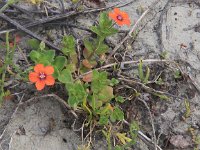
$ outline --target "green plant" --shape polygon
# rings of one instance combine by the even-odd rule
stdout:
[[[160,55],[161,59],[166,59],[168,55],[168,52],[167,51],[163,51],[163,53],[162,51]]]
[[[108,146],[108,150],[111,150],[112,149],[111,142],[111,127],[110,129],[106,131],[104,130],[102,130],[103,135],[107,138],[106,139]]]
[[[198,148],[200,144],[200,135],[196,135],[195,139],[194,140],[195,146],[194,150],[198,150]]]
[[[88,113],[88,124],[95,120],[97,121],[99,125],[105,125],[111,122],[122,121],[124,118],[124,114],[121,110],[117,104],[117,101],[124,102],[123,98],[114,96],[112,87],[119,82],[115,78],[109,80],[106,72],[100,72],[93,70],[90,84],[84,82],[80,80],[75,80],[73,77],[73,72],[76,71],[77,58],[77,54],[75,50],[75,39],[71,36],[64,36],[62,41],[63,49],[62,47],[63,56],[55,56],[55,51],[47,48],[43,42],[40,43],[33,39],[29,41],[29,44],[33,50],[31,51],[30,56],[31,60],[35,62],[35,64],[43,64],[46,66],[50,65],[54,67],[55,73],[53,74],[54,78],[59,80],[61,83],[65,84],[65,86],[69,96],[67,101],[70,106],[75,108],[80,107]],[[92,29],[95,31],[101,31],[104,33],[99,33],[99,37],[93,41],[98,45],[96,45],[89,41],[85,39],[84,43],[89,52],[84,54],[87,54],[87,59],[93,59],[93,55],[100,55],[104,53],[108,50],[108,46],[104,44],[103,39],[108,35],[113,34],[115,30],[112,28],[108,29],[106,33],[101,29],[104,27],[110,28],[112,21],[107,22],[108,17],[104,12],[100,16],[100,25]],[[112,107],[111,101],[116,99],[116,105]]]
[[[114,108],[111,104],[111,100],[114,99],[113,89],[111,85],[113,85],[113,83],[107,77],[107,73],[105,72],[99,72],[95,70],[93,71],[91,84],[85,83],[80,80],[75,81],[72,77],[72,75],[70,71],[66,69],[64,69],[61,76],[58,78],[60,82],[64,83],[69,95],[68,102],[69,105],[75,108],[80,105],[89,115],[88,120],[89,124],[92,120],[96,120],[100,125],[103,125],[108,124],[109,121],[115,122],[117,120],[123,120],[124,116],[122,111],[120,110],[118,106],[114,106]]]
[[[123,97],[115,95],[114,92],[113,87],[117,85],[120,82],[118,80],[113,78],[109,78],[109,74],[105,71],[98,71],[94,69],[101,61],[101,57],[107,53],[109,49],[108,45],[106,45],[105,40],[107,37],[115,34],[119,31],[113,27],[113,22],[109,18],[107,12],[100,13],[99,23],[98,25],[90,27],[90,30],[96,34],[96,37],[88,37],[83,40],[84,47],[83,54],[83,60],[82,60],[79,68],[76,49],[76,43],[74,37],[70,35],[63,37],[62,42],[62,55],[56,56],[54,50],[49,49],[45,46],[44,42],[39,43],[38,41],[33,39],[29,40],[29,44],[32,49],[30,56],[31,60],[38,66],[38,63],[43,68],[53,66],[54,70],[53,77],[65,86],[68,96],[67,101],[69,106],[70,106],[76,110],[77,108],[87,113],[87,121],[84,126],[96,126],[100,127],[108,142],[108,149],[111,149],[111,143],[112,136],[118,137],[122,142],[124,144],[132,140],[124,133],[117,132],[113,135],[110,130],[104,130],[112,127],[116,122],[122,122],[124,119],[124,112],[120,109],[120,104],[125,103]],[[38,72],[36,67],[35,71],[39,77],[38,82],[46,81],[45,78],[45,71],[41,72]],[[87,73],[81,78],[77,78],[76,74],[78,70],[82,73]],[[32,75],[36,74],[32,71],[29,76],[32,81],[36,81],[35,80]],[[148,76],[144,78],[144,82],[147,82]],[[90,71],[90,73],[86,72]]]
[[[139,63],[138,67],[138,71],[139,77],[141,81],[142,82],[146,84],[148,83],[148,80],[150,75],[150,71],[149,67],[146,67],[146,74],[144,77],[143,64],[142,60],[140,60]]]
[[[6,35],[6,44],[5,49],[6,47],[6,53],[5,58],[3,64],[3,65],[0,69],[1,80],[0,81],[1,85],[0,83],[0,105],[3,101],[3,97],[6,96],[6,92],[4,90],[4,84],[7,70],[8,66],[12,64],[13,58],[15,47],[15,43],[14,41],[14,45],[11,49],[9,43],[9,32],[7,32]]]
[[[163,78],[157,78],[159,79],[154,82],[159,85],[164,85],[164,83],[162,79]]]
[[[101,56],[108,52],[109,48],[105,43],[104,41],[106,37],[116,34],[119,31],[113,27],[113,25],[112,21],[108,18],[108,14],[105,12],[104,12],[100,14],[99,24],[96,26],[91,26],[90,29],[92,31],[96,34],[96,38],[85,38],[84,40],[84,44],[85,48],[83,52],[84,58],[85,58],[82,62],[83,65],[82,70],[83,72],[88,70],[89,69],[94,68],[97,64],[96,59],[97,61],[97,57],[100,61]]]
[[[190,103],[189,102],[186,98],[184,101],[184,102],[186,110],[184,117],[187,118],[191,115]]]
[[[137,122],[133,121],[130,125],[130,129],[128,133],[129,135],[130,133],[130,138],[126,136],[126,133],[116,133],[116,135],[119,139],[123,145],[117,145],[113,148],[116,150],[125,150],[125,149],[130,147],[135,144],[137,139],[138,135],[139,126]]]
[[[47,49],[44,42],[39,43],[37,40],[33,39],[32,39],[28,41],[28,42],[30,46],[33,50],[29,53],[31,54],[29,55],[32,61],[36,63],[34,64],[44,64],[46,66],[50,65],[54,67],[54,72],[53,76],[55,77],[56,80],[61,74],[61,73],[67,62],[67,58],[64,56],[55,56],[55,50]]]
[[[181,74],[180,70],[176,70],[174,73],[174,78],[176,79],[180,79],[182,77]]]

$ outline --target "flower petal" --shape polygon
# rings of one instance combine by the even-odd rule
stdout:
[[[117,15],[114,13],[110,12],[109,15],[110,18],[114,20],[118,19],[117,18]]]
[[[122,12],[120,13],[123,18],[126,19],[124,18],[129,19],[129,17],[127,13],[126,12]]]
[[[45,81],[43,80],[38,80],[35,85],[36,85],[37,90],[39,90],[39,91],[43,89],[44,89],[45,85]]]
[[[117,20],[116,19],[116,23],[120,26],[123,26],[124,25],[123,21]]]
[[[30,72],[32,73],[29,73],[29,80],[34,83],[38,81],[39,80],[38,77],[38,73],[34,72]]]
[[[121,11],[120,10],[119,8],[114,8],[113,12],[114,10],[114,14],[115,12],[118,16],[119,15]]]
[[[38,64],[34,67],[34,71],[37,73],[44,72],[44,65],[42,64]]]
[[[47,75],[52,75],[54,72],[54,68],[51,66],[46,66],[44,69],[44,73]]]
[[[118,24],[120,26],[126,25],[130,26],[131,22],[130,23],[129,15],[125,12],[122,11],[118,8],[114,8],[113,12],[111,12],[109,13],[109,17],[115,21],[117,25]],[[119,16],[123,17],[122,18],[122,20],[119,20],[118,17]]]
[[[46,85],[54,85],[55,83],[55,78],[54,80],[53,76],[50,75],[46,77],[45,82]]]
[[[124,20],[124,24],[128,25],[129,27],[131,23],[130,20]]]

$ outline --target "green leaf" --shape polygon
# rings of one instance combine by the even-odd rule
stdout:
[[[32,61],[35,61],[33,62],[38,63],[39,59],[40,60],[41,55],[42,54],[35,50],[32,50],[29,55]]]
[[[105,39],[105,38],[114,34],[118,32],[118,30],[113,28],[105,29],[107,28],[102,29],[98,26],[92,26],[91,25],[90,30],[95,33],[100,37],[103,39]]]
[[[148,83],[149,78],[150,74],[150,70],[148,66],[147,69],[146,75],[143,82],[146,84],[147,83]]]
[[[103,38],[103,39],[114,34],[118,32],[118,30],[112,27],[112,20],[110,20],[107,13],[105,12],[104,12],[100,14],[99,23],[99,25],[97,26],[93,26],[89,29],[98,35],[99,36]]]
[[[135,143],[137,139],[136,139],[138,135],[139,127],[138,123],[135,121],[133,121],[130,125],[130,134],[132,138],[132,142]]]
[[[52,62],[54,60],[55,54],[55,50],[49,50],[45,51],[42,55],[42,59],[49,60],[47,61]]]
[[[117,107],[115,107],[113,112],[111,116],[110,115],[111,119],[110,117],[111,121],[115,122],[117,120],[122,121],[124,119],[124,115],[123,111],[122,111]]]
[[[109,84],[107,77],[107,73],[105,72],[99,72],[95,70],[93,72],[92,79],[91,88],[94,94],[95,92],[96,94],[98,93]]]
[[[69,55],[75,54],[76,53],[75,48],[75,40],[73,36],[69,35],[70,36],[64,36],[62,42],[63,46],[62,51],[64,54],[68,56]]]
[[[162,59],[166,59],[168,54],[168,52],[166,51],[164,51],[160,53],[161,60]]]
[[[98,47],[96,51],[96,54],[100,55],[106,53],[107,52],[109,48],[106,44],[102,43],[98,46]]]
[[[77,98],[72,96],[69,96],[68,100],[68,104],[73,107],[76,107],[77,106],[79,102]]]
[[[106,29],[102,30],[102,32],[104,35],[105,36],[110,36],[115,34],[119,31],[117,29],[113,28],[108,28],[110,29]]]
[[[197,135],[195,139],[195,144],[198,145],[200,144],[200,135]]]
[[[70,54],[70,59],[69,59],[71,63],[72,63],[76,65],[78,63],[77,54],[78,53],[73,53],[75,54]]]
[[[50,63],[47,59],[43,59],[43,57],[41,57],[38,62],[39,63],[44,65],[45,66],[51,65],[51,61]]]
[[[118,84],[119,82],[120,81],[114,78],[112,78],[110,82],[110,86],[114,86]]]
[[[95,102],[96,108],[100,108],[103,104],[102,101],[97,101],[96,99],[96,104]]]
[[[67,83],[65,84],[69,83],[73,83],[73,79],[71,73],[68,69],[64,69],[61,73],[59,77],[58,78],[59,81],[63,83]]]
[[[125,101],[123,97],[122,96],[118,96],[114,99],[118,102],[123,103]]]
[[[34,39],[30,39],[29,41],[28,39],[28,44],[31,48],[31,49],[35,50],[39,49],[40,45],[40,42],[38,40]]]
[[[94,49],[94,43],[89,41],[88,39],[84,39],[84,42],[83,40],[85,48],[87,49],[88,53],[92,53]]]
[[[92,26],[91,25],[90,30],[98,35],[98,36],[103,37],[103,33],[102,35],[100,28],[99,30],[99,27],[95,26]]]
[[[181,74],[180,70],[176,70],[174,74],[174,78],[176,79],[180,79],[181,78]]]
[[[44,41],[42,41],[39,46],[40,50],[43,51],[45,50],[45,45]]]
[[[143,68],[143,63],[141,59],[139,62],[138,68],[139,76],[139,77],[141,81],[144,81],[144,77]]]
[[[171,99],[167,96],[163,94],[153,93],[153,95],[157,96],[161,99],[164,100],[168,100]]]
[[[63,69],[65,65],[67,60],[66,61],[66,57],[62,56],[57,56],[54,61],[53,64],[55,66],[59,69],[57,70],[62,70]]]
[[[92,105],[91,105],[93,110],[97,109],[96,108],[96,100],[94,95],[92,95]]]
[[[56,79],[60,76],[60,72],[57,67],[53,65],[54,69],[53,77]]]
[[[101,89],[102,90],[98,93],[98,97],[100,101],[101,100],[104,104],[105,103],[111,100],[114,96],[113,92],[113,88],[109,86],[105,86],[105,87]]]
[[[110,116],[111,123],[112,122],[116,122],[116,118],[114,114],[112,113]]]
[[[101,115],[99,121],[100,126],[101,125],[105,125],[108,124],[109,118],[108,120],[108,116],[104,115]]]
[[[131,142],[133,140],[129,138],[126,136],[126,133],[116,133],[116,135],[122,143],[124,146],[127,142]]]
[[[118,145],[117,144],[114,148],[114,150],[125,150],[123,148]]]
[[[73,83],[75,84],[70,84],[70,86],[66,86],[66,87],[68,91],[69,97],[68,102],[70,106],[78,105],[80,102],[84,102],[83,101],[87,96],[87,94],[82,84],[80,83]]]
[[[163,78],[160,78],[154,82],[159,85],[164,85],[164,83],[162,79]]]
[[[110,28],[112,25],[112,20],[109,19],[108,14],[107,12],[102,12],[100,15],[99,21],[99,25],[101,29]]]
[[[74,64],[69,64],[66,66],[66,70],[67,68],[71,73],[75,71],[76,71],[76,65]]]
[[[184,114],[185,118],[188,118],[191,114],[191,110],[189,101],[186,99],[185,98],[184,102],[186,110],[185,115]]]

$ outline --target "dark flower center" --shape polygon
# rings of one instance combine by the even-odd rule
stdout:
[[[46,74],[44,73],[40,73],[39,76],[40,80],[44,80],[46,78]]]
[[[120,15],[119,16],[118,14],[117,19],[121,21],[123,20],[123,17]]]

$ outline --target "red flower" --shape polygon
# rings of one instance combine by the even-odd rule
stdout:
[[[126,25],[130,26],[131,23],[128,15],[126,12],[120,11],[120,9],[118,8],[114,8],[113,12],[109,12],[109,17],[115,21],[119,26]]]
[[[51,66],[46,66],[45,68],[43,64],[38,64],[34,67],[34,71],[36,72],[30,72],[29,75],[29,80],[33,83],[37,83],[35,84],[37,89],[37,90],[41,90],[44,89],[45,85],[54,85],[55,81],[54,77],[52,75],[54,72],[54,68]]]

